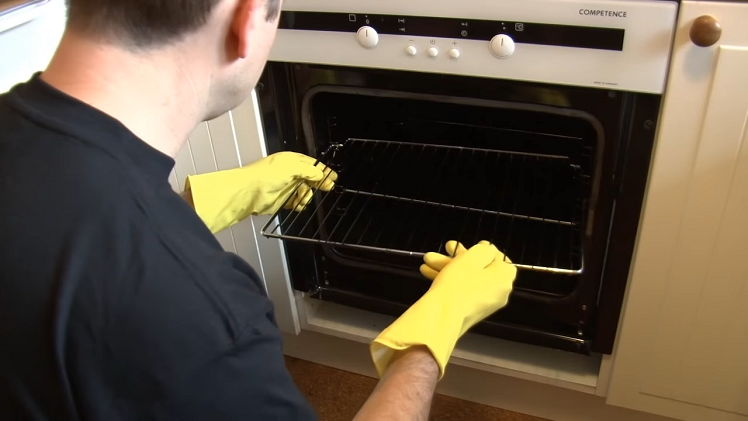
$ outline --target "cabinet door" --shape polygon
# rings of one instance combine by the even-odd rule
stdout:
[[[258,111],[256,95],[253,91],[250,98],[234,110],[208,122],[202,123],[195,129],[182,149],[177,156],[175,166],[170,177],[170,182],[174,190],[179,192],[183,189],[187,176],[197,174],[230,169],[249,164],[266,156],[264,137]],[[247,261],[257,272],[263,280],[267,292],[274,305],[276,320],[281,330],[287,333],[298,334],[300,329],[296,306],[284,258],[285,254],[280,241],[266,239],[259,233],[267,221],[267,217],[251,217],[215,235],[225,250],[235,253]]]
[[[685,420],[748,420],[748,79],[748,4],[686,1],[682,3],[668,85],[636,253],[614,359],[608,403]],[[723,30],[721,39],[712,47],[697,47],[690,41],[689,31],[695,18],[709,14],[720,22]]]

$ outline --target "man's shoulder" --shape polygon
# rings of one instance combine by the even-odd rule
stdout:
[[[76,137],[36,123],[17,113],[15,116],[0,117],[0,194],[4,197],[34,196],[34,205],[42,206],[51,201],[56,207],[86,203],[75,211],[82,212],[94,209],[108,200],[116,200],[116,195],[127,193],[123,188],[127,177],[114,157]]]

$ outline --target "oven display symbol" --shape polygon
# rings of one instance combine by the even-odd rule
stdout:
[[[350,22],[356,22],[357,20],[357,16],[354,14],[349,14],[349,16],[348,17]]]
[[[466,30],[462,30],[461,32],[461,36],[466,37],[468,35],[468,31]]]
[[[522,23],[515,23],[515,31],[520,32],[524,31],[524,24]]]

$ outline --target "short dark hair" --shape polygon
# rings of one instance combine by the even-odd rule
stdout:
[[[192,31],[196,30],[206,23],[211,13],[220,0],[67,0],[68,8],[68,25],[72,28],[114,40],[135,47],[142,48],[169,43]],[[266,0],[266,21],[271,22],[278,16],[281,0]]]

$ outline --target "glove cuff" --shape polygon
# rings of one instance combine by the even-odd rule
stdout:
[[[234,169],[189,176],[186,181],[185,190],[191,190],[194,208],[199,217],[208,227],[212,233],[216,233],[233,225],[251,215],[250,205],[252,202],[251,198],[245,197],[251,193],[243,189],[227,188],[231,186],[236,186],[244,184],[242,178],[241,168]],[[247,204],[242,206],[237,204]]]
[[[465,318],[443,303],[448,301],[436,299],[438,297],[430,296],[435,291],[430,291],[425,295],[379,335],[370,346],[370,352],[378,373],[382,377],[396,352],[418,345],[426,346],[432,354],[439,367],[440,372],[439,379],[443,377],[450,357],[458,340],[467,329],[465,325]]]

